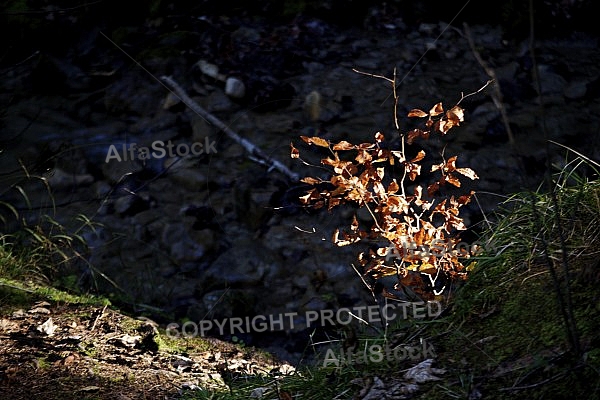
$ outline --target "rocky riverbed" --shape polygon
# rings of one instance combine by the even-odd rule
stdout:
[[[39,51],[2,69],[1,98],[3,109],[0,163],[3,183],[0,200],[15,204],[30,225],[46,212],[72,232],[79,232],[90,246],[86,261],[70,272],[82,289],[125,295],[138,311],[161,309],[176,318],[199,320],[329,309],[371,303],[371,295],[351,266],[359,248],[337,248],[329,241],[334,228],[350,223],[351,208],[332,213],[303,210],[296,201],[304,186],[251,158],[244,148],[172,96],[159,77],[172,76],[197,103],[231,129],[301,176],[321,173],[290,158],[290,142],[294,142],[309,159],[319,160],[313,149],[301,145],[299,135],[317,135],[331,141],[369,142],[377,131],[396,138],[390,83],[367,73],[391,78],[396,70],[401,127],[410,108],[428,109],[439,101],[448,107],[484,86],[493,70],[503,98],[495,103],[493,85],[463,101],[466,122],[446,137],[433,139],[422,145],[431,156],[459,155],[459,165],[472,167],[481,178],[472,184],[479,200],[465,209],[466,225],[475,225],[513,191],[538,188],[546,165],[545,137],[600,160],[599,104],[600,78],[598,36],[570,31],[534,41],[542,97],[537,93],[528,39],[509,38],[498,26],[474,25],[469,28],[475,49],[488,70],[476,58],[463,25],[451,26],[445,21],[407,25],[400,14],[386,13],[375,6],[365,18],[364,26],[343,28],[318,18],[299,15],[277,23],[256,17],[195,14],[150,18],[137,25],[106,30],[99,26],[78,27],[78,37],[59,51]],[[151,149],[155,143],[173,144],[173,156],[142,160],[127,153],[132,144]],[[551,162],[559,168],[567,161],[565,148],[551,145]],[[197,142],[210,152],[196,155],[183,154]],[[85,215],[96,225],[92,231],[76,216]],[[48,182],[25,175],[21,164]],[[8,209],[1,212],[10,219],[6,231],[16,226]],[[502,108],[506,111],[511,132],[502,121]],[[296,330],[302,331],[306,321],[295,320]],[[288,352],[302,351],[288,340]],[[19,186],[27,194],[30,204],[24,201]],[[257,339],[249,334],[243,339],[251,343]]]

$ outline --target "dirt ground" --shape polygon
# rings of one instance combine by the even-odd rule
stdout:
[[[293,369],[251,349],[240,350],[231,344],[217,340],[197,338],[174,341],[159,333],[154,322],[147,319],[132,319],[107,306],[51,303],[42,300],[26,308],[20,308],[0,316],[0,398],[8,400],[29,399],[46,400],[67,399],[179,399],[185,389],[200,390],[199,385],[203,388],[223,388],[228,379],[251,374],[276,374]]]

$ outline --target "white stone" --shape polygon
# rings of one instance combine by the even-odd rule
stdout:
[[[233,77],[228,77],[225,83],[225,93],[229,96],[233,98],[243,98],[245,95],[245,86],[242,81],[238,79]]]

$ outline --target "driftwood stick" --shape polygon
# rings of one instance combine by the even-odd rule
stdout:
[[[224,132],[227,136],[243,147],[250,155],[250,159],[267,166],[269,171],[274,169],[279,171],[293,181],[297,181],[300,179],[299,175],[291,171],[290,169],[280,162],[267,155],[258,147],[232,130],[216,117],[204,109],[188,96],[181,86],[170,77],[162,76],[161,79],[172,91],[177,96],[195,113],[202,117],[208,122]]]

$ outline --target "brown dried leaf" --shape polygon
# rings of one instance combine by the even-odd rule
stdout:
[[[376,265],[375,267],[367,269],[367,271],[371,273],[371,274],[374,279],[378,279],[382,277],[394,275],[398,274],[397,273],[397,269],[394,267],[392,267],[384,265]]]
[[[427,131],[425,131],[417,128],[412,130],[407,133],[407,144],[411,144],[418,138],[428,139],[431,132]]]
[[[395,194],[400,188],[395,178],[388,186],[387,193],[390,194]]]
[[[436,130],[443,134],[446,134],[450,129],[459,124],[451,120],[440,120],[436,125]]]
[[[473,196],[475,192],[473,191],[471,191],[468,195],[464,195],[460,196],[457,200],[458,204],[462,205],[466,205],[467,204],[471,201],[471,197]]]
[[[392,150],[391,153],[391,154],[397,158],[398,158],[401,163],[405,161],[406,160],[403,153],[404,152]]]
[[[377,132],[375,135],[375,139],[377,143],[381,143],[381,142],[385,141],[385,137],[381,132]]]
[[[436,275],[437,273],[437,268],[433,265],[429,263],[423,263],[419,268],[419,272],[424,273],[431,275]]]
[[[376,254],[381,257],[384,257],[389,254],[387,253],[390,251],[388,247],[381,247],[376,249]]]
[[[376,145],[372,143],[362,143],[356,147],[359,149],[364,150],[368,150],[372,149],[376,147]]]
[[[346,141],[342,141],[334,145],[333,146],[333,150],[336,151],[341,150],[339,151],[352,150],[356,148],[356,146]]]
[[[458,179],[454,176],[450,174],[449,174],[445,176],[445,180],[451,184],[457,187],[461,187],[461,184],[459,179]]]
[[[419,109],[413,109],[409,111],[408,116],[409,117],[415,117],[419,118],[428,117],[429,115],[429,114]]]
[[[337,174],[343,174],[344,172],[348,174],[353,175],[357,172],[356,166],[350,161],[344,161],[339,159],[336,152],[335,159],[327,158],[321,160],[321,164],[328,165],[334,167],[334,172]]]
[[[422,150],[418,151],[420,152],[409,162],[414,163],[420,161],[425,157],[426,153]]]
[[[439,190],[440,185],[439,182],[435,182],[428,186],[427,191],[429,197],[434,197],[435,195]]]
[[[472,169],[468,168],[456,168],[455,171],[473,180],[477,179],[479,178],[475,172]]]
[[[448,172],[454,172],[456,169],[455,162],[456,164],[457,156],[451,156],[446,162],[445,167],[444,165],[444,170]]]
[[[411,181],[414,181],[419,174],[420,176],[421,169],[421,165],[415,163],[407,162],[405,164],[406,173]]]
[[[321,194],[316,190],[318,189],[313,188],[308,191],[306,195],[302,196],[299,197],[300,202],[303,204],[310,204],[313,200],[317,200],[321,198]]]
[[[357,219],[356,214],[353,217],[353,221],[351,225],[351,231],[353,232],[357,232],[359,227],[359,223]]]
[[[343,232],[340,232],[340,230],[336,228],[336,229],[333,235],[332,240],[333,243],[340,247],[349,245],[357,242],[360,241],[360,237],[356,235],[349,235]],[[339,238],[340,233],[342,234],[343,238],[344,239]]]
[[[310,137],[304,136],[300,136],[300,138],[308,144],[310,145],[314,144],[321,147],[325,147],[329,148],[329,142],[325,139],[321,138],[317,136]]]
[[[335,207],[341,204],[342,204],[342,202],[340,198],[336,197],[333,197],[329,199],[328,206],[328,210],[330,211]]]
[[[446,112],[446,116],[448,120],[454,121],[455,125],[459,125],[459,123],[464,121],[464,111],[461,107],[457,106],[454,106],[454,107]]]
[[[314,185],[319,183],[323,181],[320,180],[315,178],[310,177],[307,177],[303,178],[299,181],[312,185]]]
[[[296,159],[299,158],[299,153],[298,149],[296,149],[293,145],[293,143],[290,143],[290,148],[291,154],[290,154],[292,159]]]
[[[372,161],[372,157],[370,153],[368,151],[364,150],[360,150],[355,158],[355,162],[356,161],[360,164],[364,164],[364,163]]]
[[[440,102],[430,109],[429,114],[432,117],[434,117],[443,113],[444,111],[443,107],[441,102]]]

